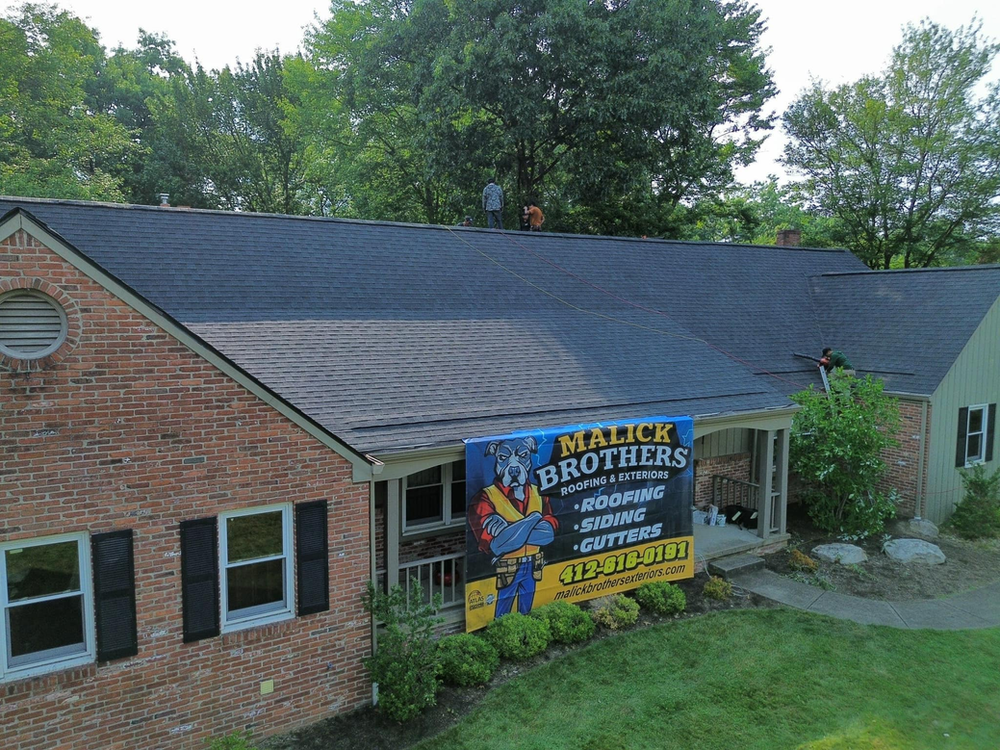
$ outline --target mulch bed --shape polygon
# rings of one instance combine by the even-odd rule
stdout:
[[[702,590],[709,577],[703,572],[691,580],[678,582],[687,597],[687,610],[677,617],[665,617],[641,611],[638,623],[632,628],[611,632],[599,628],[594,638],[587,642],[573,646],[555,645],[536,658],[520,663],[504,662],[488,685],[477,688],[441,687],[436,705],[405,725],[394,722],[370,707],[327,719],[300,730],[270,738],[259,745],[264,750],[404,750],[449,728],[471,711],[488,692],[525,672],[579,648],[584,648],[605,638],[674,620],[681,620],[715,611],[773,606],[769,601],[745,592],[736,592],[728,601],[722,602],[703,596]]]
[[[928,541],[938,546],[948,558],[943,565],[902,564],[891,559],[882,552],[883,536],[848,542],[864,549],[870,559],[855,567],[846,567],[836,563],[823,562],[812,556],[812,551],[817,545],[844,541],[815,528],[801,507],[789,506],[788,530],[791,535],[788,548],[766,556],[767,569],[826,589],[871,599],[900,601],[938,598],[974,589],[1000,580],[1000,541],[966,541],[943,531],[939,537]],[[815,575],[794,572],[789,563],[789,555],[794,548],[813,558],[820,565]]]

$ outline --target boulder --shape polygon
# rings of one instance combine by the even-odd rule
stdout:
[[[904,538],[891,540],[884,545],[883,549],[890,558],[905,563],[914,563],[932,565],[943,564],[947,558],[938,546],[921,539]]]
[[[863,549],[855,545],[843,543],[834,543],[816,546],[811,552],[815,557],[828,562],[839,563],[846,566],[865,562],[869,559]]]
[[[926,519],[916,518],[908,519],[896,519],[890,526],[889,530],[897,536],[906,537],[914,537],[926,539],[936,539],[939,535],[939,529],[934,523]]]

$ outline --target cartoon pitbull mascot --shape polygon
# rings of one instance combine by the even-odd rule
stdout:
[[[490,442],[486,449],[486,456],[494,456],[494,482],[480,491],[473,500],[469,511],[471,528],[482,552],[491,555],[497,576],[497,595],[495,618],[510,613],[516,596],[518,602],[517,611],[525,615],[531,610],[537,582],[541,580],[544,561],[540,547],[552,543],[558,523],[551,510],[549,499],[541,495],[538,486],[531,483],[532,457],[538,450],[536,440],[531,436]]]

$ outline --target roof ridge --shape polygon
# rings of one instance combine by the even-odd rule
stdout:
[[[86,208],[95,207],[131,211],[146,211],[162,214],[176,213],[230,216],[248,219],[273,219],[323,222],[375,226],[386,226],[443,231],[457,231],[493,234],[496,230],[480,227],[469,227],[422,223],[326,216],[294,215],[274,213],[251,212],[171,206],[167,207],[155,205],[120,203],[66,199],[23,197],[0,195],[0,202],[57,205]],[[596,241],[632,242],[665,246],[706,247],[722,249],[749,249],[775,251],[851,254],[846,248],[822,248],[799,246],[758,245],[758,244],[668,239],[664,238],[552,232],[532,233],[532,241],[544,238],[569,238]]]
[[[881,275],[932,272],[936,272],[988,270],[1000,270],[1000,264],[971,264],[962,266],[952,266],[917,268],[868,270],[862,271],[832,271],[814,275],[813,278],[841,276]]]

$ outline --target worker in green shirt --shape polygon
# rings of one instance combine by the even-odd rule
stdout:
[[[852,364],[844,353],[838,350],[833,350],[828,347],[823,349],[823,355],[819,362],[821,367],[822,365],[828,373],[838,369],[842,369],[845,373],[853,375],[855,371]]]

